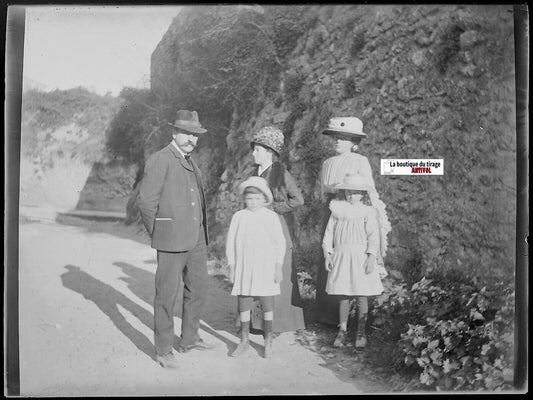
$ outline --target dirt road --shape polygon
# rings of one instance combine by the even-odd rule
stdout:
[[[281,394],[355,394],[368,391],[375,392],[377,386],[353,378],[353,371],[334,370],[328,367],[322,354],[302,345],[293,333],[283,333],[273,341],[275,354],[271,360],[262,358],[263,338],[258,335],[251,335],[254,351],[245,360],[228,357],[239,341],[235,332],[235,298],[228,293],[226,280],[210,275],[209,295],[201,325],[201,336],[216,347],[211,351],[180,354],[183,364],[179,370],[165,370],[154,361],[153,342],[153,283],[156,266],[155,251],[137,241],[73,226],[60,225],[54,221],[53,213],[20,220],[19,254],[20,382],[21,396],[95,396],[118,395],[246,395]],[[180,334],[180,317],[175,316],[176,336]]]

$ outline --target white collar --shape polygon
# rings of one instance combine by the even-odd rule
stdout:
[[[173,138],[172,141],[172,143],[173,145],[184,158],[185,158],[186,155],[179,147],[175,142]]]
[[[262,173],[272,166],[273,163],[272,162],[269,164],[264,168],[262,168],[259,164],[258,169],[258,176],[261,176]]]

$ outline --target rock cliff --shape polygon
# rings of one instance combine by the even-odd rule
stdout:
[[[64,211],[75,209],[87,210],[124,211],[135,175],[135,167],[112,159],[106,151],[106,131],[113,116],[120,108],[122,100],[111,96],[100,96],[81,88],[62,91],[57,90],[49,93],[31,90],[24,93],[22,108],[21,132],[20,187],[20,205],[46,207]]]
[[[315,263],[320,247],[320,201],[318,195],[318,175],[322,161],[333,153],[331,143],[321,133],[331,116],[359,116],[369,137],[360,144],[360,152],[369,158],[380,197],[385,202],[392,227],[385,265],[408,276],[418,277],[423,273],[456,269],[480,276],[513,274],[515,241],[516,156],[513,17],[512,6],[448,5],[400,6],[349,5],[327,6],[187,6],[173,22],[152,55],[152,90],[169,118],[177,108],[196,109],[209,132],[196,155],[208,180],[212,250],[220,256],[231,214],[241,206],[235,195],[235,186],[251,173],[252,164],[248,141],[254,131],[267,123],[279,126],[285,134],[286,151],[282,156],[304,193],[306,205],[296,213],[297,268],[313,274],[319,266]],[[380,162],[384,158],[444,158],[444,176],[380,176]]]

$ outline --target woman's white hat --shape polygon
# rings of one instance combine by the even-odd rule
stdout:
[[[248,187],[254,187],[260,190],[265,196],[267,200],[267,204],[271,204],[273,201],[273,196],[267,182],[264,178],[256,176],[252,176],[247,179],[238,186],[238,191],[240,196],[243,196],[244,190]]]
[[[360,174],[347,174],[344,179],[343,183],[338,184],[334,186],[334,189],[339,190],[339,189],[352,190],[360,190],[368,192],[372,190],[372,186],[369,183],[368,179],[364,175]]]
[[[363,125],[362,121],[358,118],[354,117],[337,117],[329,119],[329,124],[327,129],[323,131],[323,135],[335,135],[344,136],[349,139],[355,137],[366,137],[367,135],[363,131]]]

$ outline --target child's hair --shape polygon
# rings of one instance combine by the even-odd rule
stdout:
[[[370,206],[372,206],[372,203],[369,195],[367,191],[362,191],[360,192],[364,192],[361,202],[365,205]],[[347,200],[346,193],[347,190],[345,189],[341,190],[340,189],[339,197],[343,200]]]
[[[269,201],[268,200],[264,193],[259,189],[253,186],[249,186],[245,188],[242,195],[243,199],[245,198],[247,194],[262,194],[265,199],[265,201]]]

